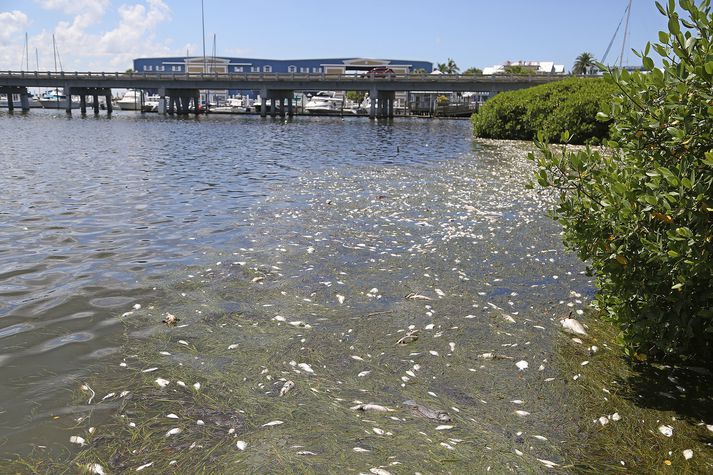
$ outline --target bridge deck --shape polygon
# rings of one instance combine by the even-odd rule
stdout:
[[[452,92],[474,91],[495,92],[524,88],[565,79],[567,75],[548,75],[514,76],[510,75],[484,76],[412,74],[406,75],[392,75],[388,77],[371,77],[318,73],[231,73],[227,74],[199,73],[157,73],[75,72],[0,71],[0,87],[59,87],[82,88],[184,89],[283,90],[356,90]]]

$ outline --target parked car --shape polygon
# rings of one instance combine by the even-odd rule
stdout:
[[[395,77],[395,72],[391,68],[385,67],[376,67],[367,72],[364,77],[374,78]]]

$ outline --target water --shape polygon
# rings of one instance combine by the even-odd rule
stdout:
[[[217,117],[179,120],[151,115],[116,113],[111,117],[80,117],[34,110],[27,115],[0,113],[2,207],[0,211],[0,372],[0,432],[10,450],[23,446],[22,433],[32,432],[33,421],[51,416],[67,402],[67,388],[117,351],[117,316],[153,294],[151,282],[202,257],[203,249],[221,249],[240,239],[246,225],[241,214],[270,193],[271,185],[291,183],[305,171],[356,164],[426,163],[462,153],[469,148],[467,123],[404,121],[397,127],[350,118],[303,118],[287,123],[255,118]]]
[[[522,187],[532,170],[524,158],[526,144],[473,145],[468,121],[402,120],[384,124],[356,118],[299,118],[287,122],[249,117],[167,118],[129,113],[83,118],[32,110],[28,115],[0,113],[3,173],[0,179],[3,204],[0,217],[0,455],[33,453],[40,458],[74,456],[83,463],[99,462],[114,469],[133,469],[152,461],[164,471],[172,458],[185,473],[196,467],[239,467],[242,471],[363,470],[395,463],[439,472],[445,459],[453,471],[490,464],[497,470],[541,470],[540,458],[562,463],[563,426],[574,417],[561,404],[567,387],[550,360],[558,315],[584,307],[592,289],[579,262],[561,251],[558,227],[544,216],[548,200]],[[455,428],[435,432],[432,421],[417,419],[397,408],[406,398],[450,413]],[[349,410],[356,401],[381,403],[395,409],[396,419]],[[394,343],[412,326],[420,331],[419,341],[401,348]],[[285,379],[293,379],[297,386],[287,398],[276,396]],[[159,323],[169,311],[182,319],[173,329]],[[89,443],[85,451],[69,443],[69,436],[81,434]],[[250,449],[237,454],[234,436],[246,440]],[[430,301],[404,299],[410,291],[426,295]],[[513,362],[528,359],[530,370],[520,372]],[[166,438],[166,431],[179,425],[183,433]],[[157,376],[171,382],[162,390],[154,383]],[[267,430],[263,425],[274,419],[285,423]],[[315,373],[304,372],[297,363],[309,363]],[[516,409],[526,410],[531,416],[514,416]]]

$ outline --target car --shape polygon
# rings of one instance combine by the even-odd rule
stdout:
[[[363,77],[374,78],[395,77],[395,72],[391,68],[385,67],[376,67],[367,72]]]

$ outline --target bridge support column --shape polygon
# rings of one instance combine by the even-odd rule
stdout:
[[[92,95],[93,99],[93,111],[95,115],[98,115],[99,113],[99,107],[98,94],[94,94]]]
[[[291,97],[290,96],[287,100],[287,112],[289,117],[293,117],[294,114],[293,109],[293,98]]]
[[[270,116],[274,118],[276,115],[276,100],[275,98],[271,98],[270,101]]]
[[[378,93],[378,91],[374,88],[372,88],[369,93],[370,103],[369,118],[371,119],[375,119],[376,115],[376,104]]]
[[[267,116],[267,89],[262,87],[260,96],[261,100],[260,114],[263,118]]]
[[[10,92],[8,92],[7,95],[8,107],[8,111],[10,111],[10,112],[14,111],[13,94]]]
[[[81,94],[80,97],[80,111],[82,115],[86,114],[86,96],[85,94]]]
[[[196,95],[198,96],[194,96],[193,100],[194,104],[194,111],[195,115],[200,113],[200,96]],[[205,112],[207,112],[208,108],[208,97],[206,94],[206,99]]]
[[[65,97],[66,95],[65,104],[65,110],[67,114],[71,114],[72,98],[72,88],[70,87],[64,87],[63,90]]]
[[[22,111],[29,111],[30,107],[29,101],[29,97],[27,92],[25,89],[25,92],[21,92],[20,94],[20,98]]]
[[[107,114],[110,115],[112,114],[113,110],[112,97],[111,93],[109,93],[105,95],[106,105]]]

